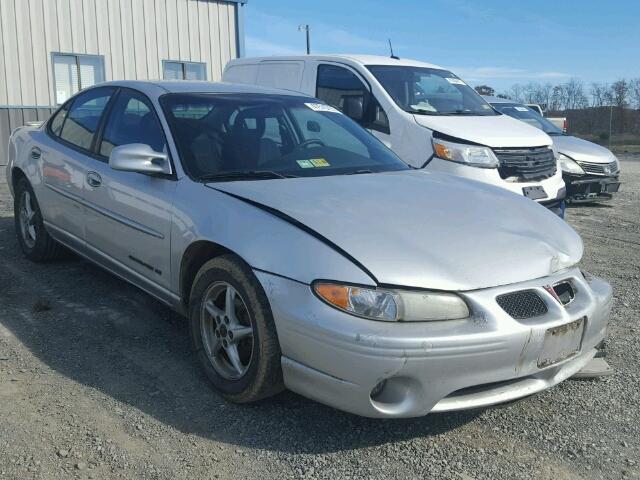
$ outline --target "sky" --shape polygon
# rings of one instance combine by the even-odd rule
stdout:
[[[517,0],[395,0],[248,0],[245,9],[245,43],[247,56],[305,54],[305,34],[297,30],[299,24],[311,24],[311,53],[344,53],[389,54],[387,39],[391,38],[396,56],[420,60],[446,67],[472,85],[488,84],[499,92],[506,90],[515,83],[540,82],[561,83],[573,77],[581,79],[587,84],[594,82],[612,82],[622,78],[640,77],[640,0],[537,0],[533,1]]]

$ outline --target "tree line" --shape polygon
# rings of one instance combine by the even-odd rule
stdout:
[[[498,93],[498,97],[511,99],[523,103],[535,103],[550,111],[559,111],[592,107],[614,106],[620,108],[627,108],[640,109],[640,78],[628,79],[621,79],[611,83],[593,82],[587,85],[581,80],[574,77],[561,84],[531,82],[524,84],[514,83],[508,90]],[[485,95],[496,95],[495,89],[486,85],[476,86],[476,90]]]
[[[572,78],[561,84],[530,82],[523,84],[516,83],[505,91],[499,92],[487,85],[480,85],[475,87],[479,93],[513,100],[520,103],[539,104],[548,116],[561,115],[567,117],[571,132],[597,136],[601,140],[607,140],[610,122],[612,133],[640,135],[640,78],[621,79],[611,83],[594,82],[587,84],[578,78]]]

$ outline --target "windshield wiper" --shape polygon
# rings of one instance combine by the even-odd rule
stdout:
[[[372,170],[368,169],[361,169],[355,171],[346,173],[345,175],[350,175],[365,174],[369,174],[374,173]]]
[[[287,175],[272,171],[259,171],[252,170],[248,171],[243,171],[223,172],[215,174],[209,174],[198,177],[200,181],[214,181],[237,180],[249,180],[272,179],[296,178],[296,175]]]
[[[408,113],[424,115],[432,115],[436,116],[438,115],[442,115],[442,113],[440,112],[427,110],[425,109],[406,109],[405,111],[409,112]]]

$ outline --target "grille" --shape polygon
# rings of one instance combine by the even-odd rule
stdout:
[[[616,162],[611,162],[607,164],[603,164],[587,162],[577,162],[582,168],[586,173],[602,175],[616,174],[618,170]]]
[[[556,172],[556,160],[553,151],[547,147],[536,147],[538,148],[516,149],[495,149],[494,152],[500,161],[499,172],[502,179],[515,178],[519,181],[526,181],[542,179],[552,177]]]
[[[500,307],[512,317],[516,319],[525,319],[540,316],[548,312],[547,306],[535,290],[524,290],[505,294],[498,296],[496,300]]]

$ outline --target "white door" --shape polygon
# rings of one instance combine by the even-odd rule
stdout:
[[[388,118],[380,104],[371,91],[370,87],[362,77],[350,67],[328,63],[322,63],[317,66],[316,87],[316,97],[323,100],[353,119],[376,136],[386,145],[391,148],[392,144]]]

